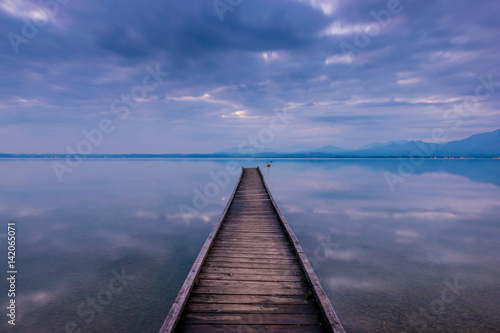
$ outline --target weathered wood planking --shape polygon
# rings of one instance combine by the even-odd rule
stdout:
[[[240,178],[220,218],[207,239],[175,301],[159,333],[186,332],[331,332],[339,333],[345,332],[301,247],[295,235],[279,210],[270,192],[259,168],[243,168]]]

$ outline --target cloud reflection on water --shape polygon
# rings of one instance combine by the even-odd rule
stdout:
[[[383,171],[397,168],[398,160],[357,160],[307,161],[277,160],[264,174],[274,197],[302,244],[309,258],[317,262],[316,271],[343,322],[355,331],[358,319],[370,330],[379,324],[374,318],[397,324],[396,312],[411,314],[415,306],[424,305],[436,297],[433,290],[442,288],[442,281],[457,274],[471,282],[475,297],[456,302],[457,310],[448,314],[453,318],[470,312],[481,304],[489,311],[494,310],[493,299],[500,295],[495,276],[500,275],[496,254],[499,250],[500,188],[497,181],[498,173],[489,160],[472,166],[483,170],[471,173],[469,160],[424,165],[393,194],[383,179]],[[123,267],[139,276],[142,285],[117,300],[116,308],[106,313],[106,321],[95,321],[96,330],[104,330],[108,323],[125,323],[134,326],[130,318],[141,317],[143,332],[157,330],[204,241],[224,207],[237,179],[233,177],[230,184],[199,213],[185,221],[178,208],[180,203],[189,204],[193,201],[193,188],[200,188],[210,181],[209,171],[223,170],[227,161],[86,161],[67,182],[60,184],[48,172],[50,161],[2,161],[0,213],[2,220],[18,219],[21,281],[20,300],[26,305],[20,313],[25,323],[29,322],[41,332],[61,330],[67,320],[80,319],[75,313],[76,306],[89,294],[95,293],[107,283],[111,270]],[[498,315],[482,319],[486,324],[500,323]],[[266,161],[239,161],[248,166],[265,165]],[[360,304],[365,304],[368,308],[359,314]],[[385,309],[384,314],[376,314],[375,309]],[[55,312],[59,313],[57,319],[48,315]],[[25,318],[39,320],[39,325]],[[25,178],[15,175],[26,172]]]

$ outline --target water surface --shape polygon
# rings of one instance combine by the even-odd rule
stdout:
[[[265,168],[266,160],[236,161],[239,166],[260,166],[277,203],[300,240],[347,332],[497,332],[500,325],[499,305],[500,289],[497,279],[500,274],[499,253],[500,223],[500,166],[498,160],[444,160],[428,161],[416,168],[391,190],[384,175],[388,172],[398,174],[399,160],[274,160],[269,170]],[[60,183],[52,170],[51,160],[0,160],[0,246],[6,248],[7,221],[15,220],[17,229],[17,319],[15,329],[2,320],[0,330],[18,332],[70,332],[79,329],[83,332],[157,332],[202,245],[222,210],[237,180],[237,176],[223,177],[231,161],[219,160],[86,160]],[[7,305],[7,283],[0,286],[0,301],[3,308]],[[214,173],[220,175],[219,185],[213,178]]]

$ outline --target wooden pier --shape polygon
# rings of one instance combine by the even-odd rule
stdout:
[[[345,332],[331,304],[292,230],[279,210],[266,184],[259,168],[243,168],[238,182],[221,216],[201,250],[172,307],[159,333],[182,332]]]

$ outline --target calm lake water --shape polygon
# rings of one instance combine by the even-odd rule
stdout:
[[[500,240],[500,160],[431,160],[416,168],[391,190],[384,176],[386,172],[398,173],[400,160],[274,160],[269,170],[265,169],[266,160],[236,161],[241,166],[260,166],[277,203],[297,235],[347,332],[500,332],[500,326]],[[0,160],[0,242],[5,276],[7,269],[7,222],[16,220],[17,242],[16,328],[7,324],[7,281],[0,285],[0,303],[3,309],[0,332],[28,332],[157,332],[201,247],[224,207],[238,178],[232,175],[228,185],[216,188],[207,201],[194,195],[212,181],[210,174],[226,171],[229,161],[157,160],[86,160],[60,183],[52,170],[52,160]],[[183,215],[180,206],[194,209]]]

